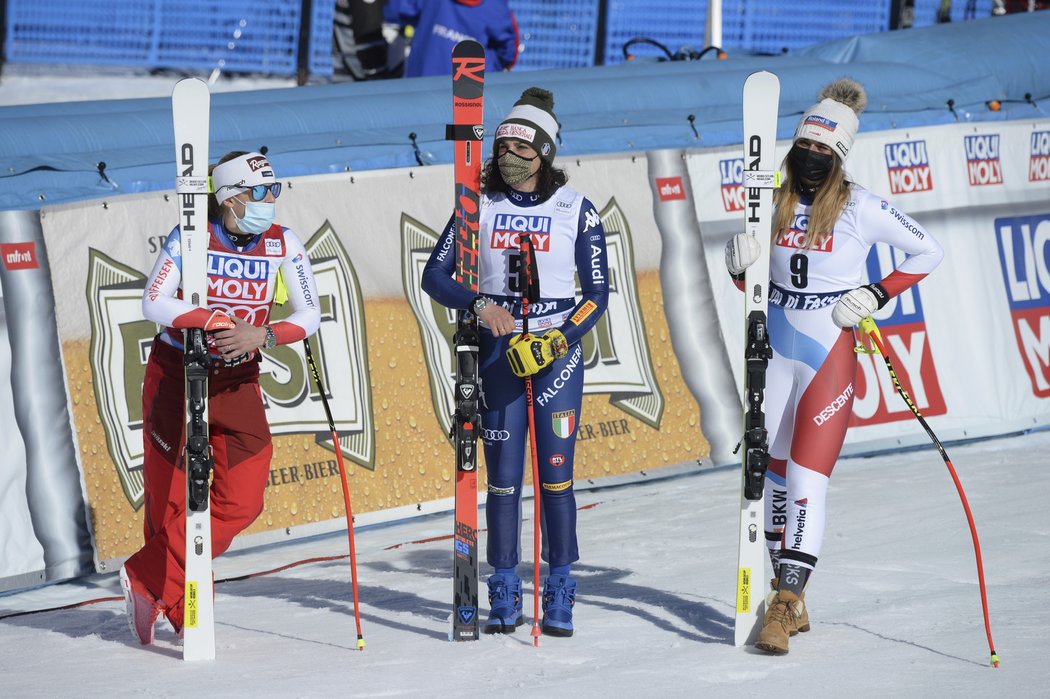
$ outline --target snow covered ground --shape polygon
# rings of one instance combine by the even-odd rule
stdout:
[[[841,461],[831,483],[828,531],[818,569],[807,594],[813,630],[793,639],[788,656],[772,657],[732,647],[738,475],[734,469],[709,470],[673,479],[579,493],[582,560],[573,573],[581,581],[573,639],[545,638],[533,649],[526,626],[511,636],[484,636],[478,643],[450,644],[451,542],[444,538],[451,530],[451,514],[358,530],[357,541],[365,651],[357,652],[347,559],[307,564],[217,586],[217,659],[186,664],[168,626],[158,626],[157,644],[143,649],[127,630],[122,601],[107,601],[66,610],[3,618],[10,614],[120,595],[114,573],[0,597],[0,691],[4,697],[241,696],[459,697],[497,692],[503,696],[768,697],[775,692],[821,697],[1032,697],[1046,695],[1045,645],[1050,639],[1050,530],[1041,511],[1050,490],[1050,431],[948,448],[973,508],[982,542],[992,628],[1002,667],[991,669],[970,536],[957,494],[940,457],[932,449]],[[60,101],[167,96],[175,76],[79,75],[7,65],[0,79],[0,106]],[[346,554],[345,534],[226,555],[216,562],[217,579],[240,576],[312,558]],[[213,91],[289,87],[293,80],[218,79]],[[531,552],[532,520],[523,527],[524,549]],[[521,567],[531,596],[531,560]]]
[[[574,571],[580,582],[574,638],[545,638],[533,649],[527,625],[513,635],[485,636],[477,643],[449,643],[451,541],[422,541],[449,534],[452,515],[437,515],[356,532],[365,650],[357,652],[348,559],[304,565],[217,586],[217,659],[184,664],[170,627],[160,624],[155,646],[142,648],[127,629],[122,602],[115,601],[0,620],[0,669],[4,697],[133,696],[459,697],[496,691],[505,696],[771,696],[772,691],[819,697],[1045,697],[1046,649],[1050,619],[1048,535],[1042,504],[1050,490],[1050,431],[948,447],[970,501],[982,541],[992,628],[1002,667],[990,668],[972,545],[958,496],[939,454],[930,449],[840,461],[831,484],[828,536],[808,595],[813,631],[793,638],[788,656],[772,657],[732,646],[738,473],[732,469],[706,470],[678,478],[580,493],[579,531],[583,558]],[[346,554],[345,533],[312,540],[230,554],[216,561],[218,579],[266,570],[310,558]],[[0,597],[0,616],[120,594],[117,575],[109,574]],[[532,610],[530,559],[526,574],[526,611]],[[524,548],[531,552],[532,520],[523,526]]]

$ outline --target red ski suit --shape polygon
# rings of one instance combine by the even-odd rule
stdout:
[[[243,250],[235,247],[218,221],[210,221],[211,235],[208,256],[208,310],[197,309],[180,298],[179,230],[175,229],[169,236],[148,281],[142,307],[147,318],[167,326],[153,342],[143,387],[144,487],[144,546],[125,562],[125,569],[157,598],[176,630],[181,629],[185,571],[185,516],[186,484],[182,455],[185,431],[184,372],[181,327],[197,327],[216,309],[259,326],[267,325],[279,268],[286,279],[293,313],[285,320],[271,324],[279,344],[295,343],[316,331],[320,320],[316,290],[308,257],[299,239],[290,230],[274,225]],[[210,499],[213,558],[227,550],[233,539],[261,514],[272,451],[271,437],[258,381],[260,356],[257,350],[239,363],[227,363],[213,352],[208,381],[209,440],[215,457]]]

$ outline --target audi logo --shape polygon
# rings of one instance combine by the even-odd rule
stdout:
[[[510,432],[506,430],[502,430],[482,429],[482,439],[487,442],[500,441],[506,441],[510,439]]]

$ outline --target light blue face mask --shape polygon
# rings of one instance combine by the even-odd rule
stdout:
[[[270,228],[275,217],[276,208],[274,203],[249,201],[245,203],[245,213],[244,218],[239,218],[234,215],[237,226],[242,232],[254,235],[261,234]]]

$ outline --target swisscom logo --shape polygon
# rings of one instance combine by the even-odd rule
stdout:
[[[980,134],[964,136],[964,145],[970,186],[994,185],[1003,183],[1003,175],[1000,157],[1000,136],[996,134]]]
[[[887,143],[884,150],[891,190],[892,194],[899,194],[929,191],[933,190],[933,179],[925,140]]]
[[[1033,394],[1041,399],[1050,396],[1050,271],[1050,212],[1028,216],[999,218],[994,221],[1003,276],[1018,350],[1031,382]]]

